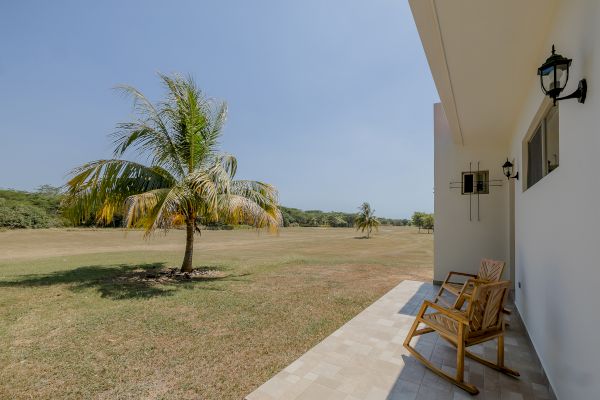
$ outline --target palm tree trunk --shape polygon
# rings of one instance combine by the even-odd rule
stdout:
[[[195,229],[195,221],[191,220],[188,220],[186,230],[186,246],[185,253],[183,261],[181,268],[181,272],[191,272],[193,268],[192,262],[193,256],[194,233]]]

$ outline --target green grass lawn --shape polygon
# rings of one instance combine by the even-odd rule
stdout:
[[[187,281],[158,281],[146,279],[148,271],[179,265],[183,254],[184,232],[173,232],[144,242],[139,232],[125,234],[119,230],[52,230],[0,232],[0,398],[63,398],[240,399],[339,327],[403,279],[427,280],[432,278],[432,235],[422,234],[411,228],[384,228],[371,240],[357,240],[355,230],[340,228],[287,228],[278,235],[258,234],[252,231],[227,231],[205,232],[196,240],[195,265],[208,271],[206,277]]]

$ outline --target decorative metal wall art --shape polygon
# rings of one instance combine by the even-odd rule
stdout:
[[[460,189],[462,195],[469,195],[469,221],[473,221],[473,197],[476,197],[477,215],[477,221],[481,221],[480,206],[480,195],[484,195],[489,194],[490,187],[499,187],[503,186],[503,180],[495,179],[489,180],[489,170],[480,170],[480,162],[477,160],[477,171],[472,169],[473,162],[469,162],[469,170],[461,173],[461,181],[450,182],[449,189]]]

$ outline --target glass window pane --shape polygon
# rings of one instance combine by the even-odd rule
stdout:
[[[556,106],[550,112],[546,118],[546,150],[547,170],[548,174],[558,167],[559,163],[559,114]]]
[[[528,188],[532,186],[540,180],[543,176],[543,172],[542,145],[542,126],[538,127],[538,128],[528,144],[528,159],[527,182],[527,186]]]

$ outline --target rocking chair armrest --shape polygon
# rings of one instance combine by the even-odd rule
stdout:
[[[467,325],[469,324],[469,320],[464,314],[457,310],[444,307],[438,304],[432,302],[426,299],[423,304],[427,307],[424,308],[430,307],[460,323]]]
[[[475,286],[479,285],[486,284],[490,283],[490,281],[474,278],[471,278],[464,282],[465,288],[467,284],[472,284]]]

